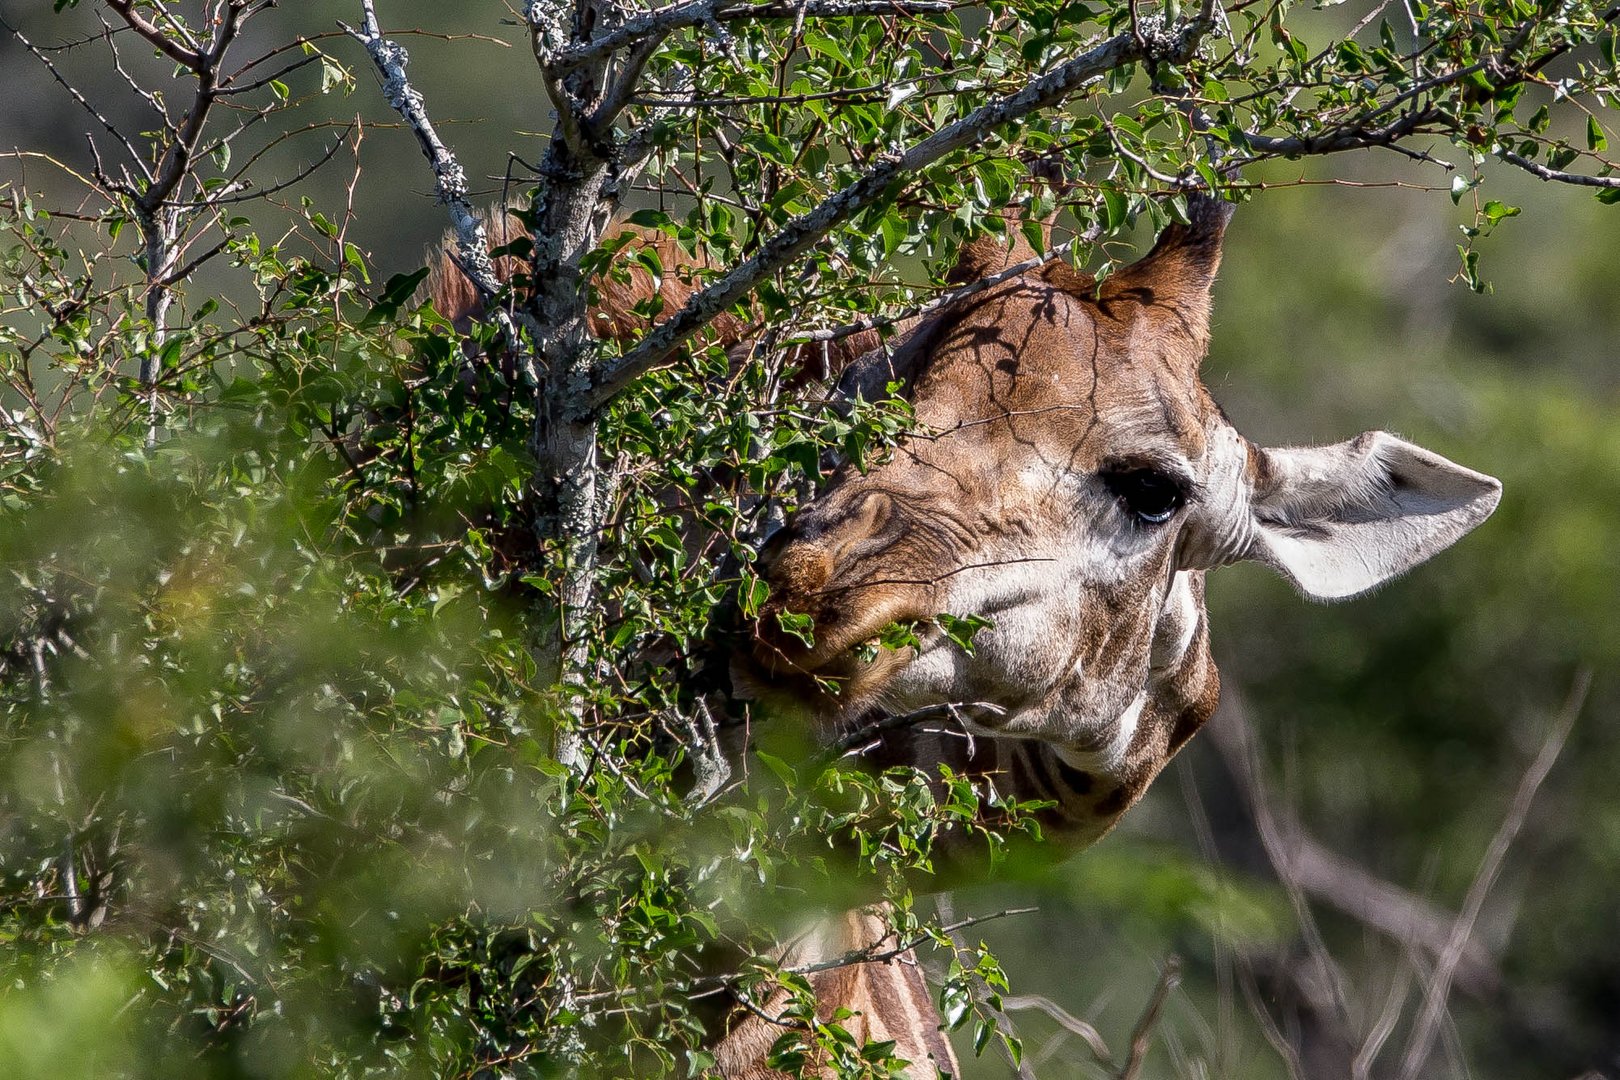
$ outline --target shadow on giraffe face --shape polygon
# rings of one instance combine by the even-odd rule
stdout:
[[[1498,482],[1380,431],[1317,448],[1260,449],[1234,430],[1199,378],[1227,209],[1204,199],[1188,225],[1171,226],[1145,258],[1099,284],[1058,262],[971,296],[915,330],[899,351],[918,425],[885,462],[864,472],[846,467],[764,546],[758,565],[771,594],[731,670],[738,692],[808,718],[824,738],[878,713],[897,714],[949,703],[984,703],[963,713],[978,733],[1041,740],[1067,762],[1112,781],[1128,803],[1214,709],[1218,683],[1209,653],[1203,596],[1204,572],[1246,558],[1270,565],[1310,598],[1335,599],[1367,591],[1451,544],[1490,515],[1500,495]],[[953,278],[978,281],[1031,254],[984,239],[969,246]],[[945,628],[970,615],[987,620],[967,647]],[[878,644],[908,634],[915,640],[895,649]]]

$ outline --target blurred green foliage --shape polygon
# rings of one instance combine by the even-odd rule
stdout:
[[[680,746],[651,719],[692,704],[665,670],[635,659],[648,637],[690,648],[727,582],[688,566],[681,535],[692,523],[625,484],[624,568],[608,566],[598,642],[614,680],[597,690],[605,719],[589,733],[601,764],[574,778],[549,757],[556,691],[536,684],[507,560],[488,540],[510,524],[524,480],[526,422],[500,386],[468,386],[452,330],[427,307],[391,318],[334,270],[247,237],[239,248],[275,301],[275,317],[241,335],[195,323],[192,340],[234,340],[229,363],[208,364],[183,428],[147,450],[127,390],[89,401],[93,380],[67,376],[58,391],[77,422],[46,441],[25,424],[7,430],[4,454],[27,465],[9,484],[0,533],[5,782],[0,800],[0,930],[7,942],[0,1025],[15,1075],[59,1075],[69,1053],[85,1056],[83,1075],[457,1074],[506,1060],[542,1074],[573,1060],[607,1076],[675,1064],[704,1035],[685,999],[719,982],[699,978],[702,949],[721,941],[766,955],[774,927],[800,907],[840,903],[827,863],[854,863],[847,902],[888,891],[907,900],[906,871],[927,870],[939,830],[977,829],[978,793],[962,782],[937,799],[919,773],[845,774],[811,758],[805,772],[772,755],[756,781],[700,816],[682,801]],[[664,420],[627,403],[623,437],[653,456],[665,438],[687,445],[690,474],[752,452],[753,426],[691,426],[734,417],[693,371],[663,374],[646,388]],[[48,217],[12,202],[13,265],[49,280]],[[20,1047],[40,1014],[120,1016],[102,1036]],[[810,431],[849,437],[863,419],[810,418]],[[544,565],[523,575],[544,594]]]
[[[979,790],[953,777],[844,771],[770,726],[717,801],[697,804],[689,753],[716,606],[741,585],[764,522],[813,490],[823,453],[880,454],[912,421],[899,399],[842,410],[778,395],[785,372],[704,349],[639,383],[604,420],[600,446],[618,474],[597,588],[586,715],[569,715],[530,655],[559,575],[528,521],[530,389],[517,374],[469,364],[451,326],[409,298],[419,276],[384,277],[441,226],[405,195],[398,163],[360,169],[358,218],[339,212],[352,171],[314,197],[229,222],[222,268],[189,282],[166,338],[143,320],[125,209],[51,219],[26,183],[5,189],[0,241],[0,406],[0,1064],[8,1076],[652,1075],[701,1072],[710,990],[756,993],[782,978],[804,1023],[776,1047],[783,1068],[825,1053],[852,1076],[891,1074],[897,1062],[809,1009],[802,977],[775,970],[773,944],[810,914],[883,897],[896,903],[900,932],[940,950],[944,1014],[972,1052],[998,1034],[985,997],[1041,991],[1125,1042],[1168,952],[1187,962],[1149,1075],[1285,1075],[1254,1021],[1235,1014],[1230,957],[1292,948],[1299,930],[1287,899],[1263,871],[1210,861],[1177,784],[1204,784],[1209,760],[1196,746],[1115,837],[1063,866],[983,826]],[[1387,425],[1505,480],[1508,495],[1494,521],[1436,564],[1356,605],[1311,610],[1259,572],[1222,571],[1212,588],[1217,648],[1310,828],[1381,875],[1456,907],[1522,768],[1579,669],[1598,673],[1583,719],[1482,927],[1512,992],[1454,1008],[1474,1076],[1537,1075],[1615,1061],[1620,962],[1610,884],[1620,867],[1620,806],[1612,797],[1620,640],[1612,528],[1620,516],[1618,230],[1610,208],[1482,175],[1470,155],[1462,188],[1428,193],[1265,192],[1240,213],[1220,286],[1209,382],[1250,436],[1307,442]],[[901,34],[877,19],[813,26],[792,82],[771,77],[780,26],[740,31],[733,68],[718,43],[694,34],[658,60],[704,72],[706,93],[743,98],[885,83],[838,105],[754,109],[722,172],[682,124],[657,127],[660,170],[694,169],[704,200],[661,191],[640,220],[724,261],[849,179],[872,153],[952,119],[1130,16],[1125,6],[1039,3],[953,17]],[[925,298],[959,242],[1019,197],[1024,168],[1001,146],[935,168],[760,293],[766,319],[835,322]],[[1177,111],[1121,75],[1110,114],[1077,107],[1005,136],[1029,151],[1064,147],[1086,175],[1064,223],[1102,228],[1099,269],[1179,211],[1154,178],[1202,152]],[[1296,12],[1285,33],[1280,8],[1238,24],[1271,51],[1203,73],[1221,139],[1247,123],[1302,136],[1408,78],[1372,46],[1317,55],[1303,44],[1343,29],[1333,12]],[[932,887],[942,840],[994,855],[1005,883],[963,891],[965,910],[1040,904],[1040,914],[951,941],[914,893]],[[508,130],[543,128],[528,96],[455,85],[467,54],[424,41],[423,85],[512,122],[449,129],[491,163],[510,150]],[[1538,119],[1545,86],[1503,102],[1478,85],[1445,104],[1543,155],[1597,142]],[[1326,936],[1369,1001],[1403,960],[1352,922],[1323,913]],[[1464,63],[1526,4],[1435,5],[1435,35]],[[149,447],[133,367],[144,356],[162,371],[163,431]],[[587,734],[592,764],[572,776],[549,756],[559,725]],[[339,98],[341,74],[326,64],[288,79],[297,102]],[[906,94],[938,51],[961,55],[962,84]],[[1071,1041],[1040,1075],[1103,1075]],[[1278,103],[1278,87],[1309,76],[1325,96]],[[264,176],[293,173],[297,155],[267,147]],[[1026,1055],[1052,1032],[1019,1017]],[[1596,42],[1589,19],[1548,31]],[[365,152],[387,155],[394,132],[371,131]],[[1377,183],[1391,175],[1360,164],[1337,171]],[[348,225],[389,255],[369,261]],[[1294,183],[1277,164],[1248,178]],[[626,272],[606,249],[596,270]]]

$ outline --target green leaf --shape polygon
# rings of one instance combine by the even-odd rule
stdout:
[[[993,628],[994,622],[980,615],[969,615],[960,617],[947,613],[939,613],[935,620],[948,639],[969,655],[974,655],[974,636],[983,629]]]
[[[1607,140],[1603,130],[1599,124],[1596,117],[1589,115],[1587,119],[1587,142],[1589,150],[1596,152],[1601,152],[1607,149]]]
[[[783,610],[775,613],[775,618],[778,625],[784,632],[798,639],[808,648],[814,648],[815,642],[813,629],[814,621],[811,615]]]
[[[1479,252],[1470,248],[1459,246],[1458,250],[1461,257],[1462,264],[1460,273],[1470,290],[1476,293],[1483,293],[1487,291],[1488,286],[1479,275],[1478,263],[1479,259]]]
[[[749,618],[756,618],[770,594],[769,584],[762,578],[756,576],[749,579],[741,597],[741,606],[744,615]]]
[[[754,753],[756,758],[764,764],[787,786],[791,787],[797,784],[797,773],[786,761],[765,751],[755,748]]]
[[[1105,229],[1111,232],[1123,227],[1128,218],[1128,199],[1125,194],[1112,188],[1104,188],[1102,192],[1104,203],[1104,221]]]
[[[643,208],[635,211],[629,216],[629,223],[638,227],[663,230],[672,226],[672,221],[664,211],[652,208]]]

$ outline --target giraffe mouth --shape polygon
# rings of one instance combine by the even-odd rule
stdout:
[[[735,653],[731,668],[733,691],[737,696],[761,703],[773,711],[806,714],[819,726],[840,727],[879,708],[885,690],[898,678],[904,668],[931,645],[938,632],[928,627],[917,634],[917,644],[890,649],[881,644],[877,634],[871,634],[836,649],[796,650],[782,648],[772,640],[756,637],[753,648]]]

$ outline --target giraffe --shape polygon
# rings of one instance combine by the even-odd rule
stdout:
[[[1343,599],[1374,588],[1452,544],[1491,514],[1501,494],[1497,481],[1381,431],[1322,448],[1259,448],[1234,430],[1198,377],[1209,334],[1210,298],[1231,206],[1194,195],[1187,224],[1168,227],[1146,257],[1101,282],[1056,261],[1011,277],[907,327],[893,349],[875,349],[872,335],[847,339],[829,360],[847,397],[903,381],[919,425],[887,461],[865,472],[846,466],[762,547],[757,565],[771,592],[745,646],[730,658],[733,693],[805,722],[828,740],[879,717],[949,704],[962,729],[934,726],[886,729],[867,755],[874,764],[949,765],[1013,798],[1051,803],[1040,815],[1044,833],[1074,851],[1109,831],[1216,708],[1220,681],[1209,650],[1203,575],[1240,559],[1264,563],[1314,600]],[[896,948],[881,909],[833,916],[781,951],[782,964],[811,966],[864,951],[887,958],[829,967],[809,976],[822,1016],[846,1009],[856,1039],[891,1040],[914,1078],[960,1072],[915,957]],[[738,1012],[713,1049],[722,1080],[772,1080],[764,1061],[782,1028],[770,1019],[782,993],[753,1013]],[[673,310],[692,290],[679,270],[655,283],[640,272],[605,288],[591,326],[600,337],[630,342],[646,327],[633,308],[656,291]],[[966,247],[951,281],[964,284],[995,276],[1034,253],[984,237]],[[446,256],[430,285],[438,308],[458,323],[477,314],[477,296]],[[970,654],[954,645],[934,622],[941,613],[990,618]],[[917,646],[873,655],[863,647],[893,622],[916,623]],[[640,233],[631,243],[655,245],[665,266],[679,267],[679,254],[664,237]],[[812,644],[783,630],[778,615],[810,616]],[[734,319],[716,329],[723,345],[743,345],[748,329]]]
[[[906,1059],[920,1076],[956,1075],[960,1068],[942,1028],[914,953],[900,950],[880,909],[846,911],[821,921],[783,947],[776,959],[786,967],[869,951],[899,953],[882,961],[833,966],[807,976],[819,1004],[828,1011],[847,1006],[854,1015],[844,1026],[860,1042],[894,1040],[896,1056]],[[599,279],[588,325],[596,337],[627,346],[650,327],[641,305],[656,294],[666,310],[678,310],[694,291],[694,273],[705,265],[689,257],[665,234],[621,223],[613,235],[631,251],[647,246],[670,271],[655,281],[638,261],[625,277]],[[764,1018],[784,1006],[786,995],[780,993],[767,1000],[759,1015],[736,1009],[713,1049],[719,1076],[726,1080],[771,1080],[782,1075],[764,1066],[783,1027]],[[482,298],[454,260],[455,236],[447,233],[430,255],[425,297],[463,336],[464,348],[472,348],[466,337],[473,321],[483,316]],[[802,359],[811,371],[838,372],[879,343],[876,332],[866,331],[840,339],[805,356],[789,356],[789,368]],[[511,214],[497,207],[482,214],[492,250],[502,248],[523,233],[524,226]],[[749,327],[728,312],[713,323],[714,340],[727,349],[746,348]],[[522,272],[519,259],[504,255],[494,260],[498,276],[506,282]],[[510,357],[498,355],[487,359],[498,364],[510,363]]]
[[[846,391],[902,379],[919,425],[889,460],[865,472],[846,466],[763,546],[757,567],[771,589],[748,643],[731,659],[734,688],[830,738],[877,718],[954,703],[963,731],[886,729],[873,755],[879,764],[949,765],[1015,798],[1049,800],[1042,828],[1072,850],[1087,846],[1109,831],[1216,708],[1220,680],[1211,656],[1203,587],[1206,572],[1245,559],[1268,565],[1312,600],[1344,599],[1376,587],[1450,545],[1491,515],[1501,494],[1498,481],[1382,431],[1325,447],[1260,448],[1236,432],[1198,377],[1209,336],[1211,294],[1231,205],[1195,195],[1187,224],[1169,226],[1146,257],[1101,282],[1058,262],[1014,276],[914,328],[890,354],[871,354],[845,372]],[[908,1053],[925,1053],[939,1018],[914,973],[895,971],[829,987],[824,1007],[869,1012],[873,1028],[915,1024]],[[982,281],[1032,253],[985,238],[968,245],[953,280]],[[991,619],[970,653],[951,641],[935,622],[941,613]],[[870,642],[896,622],[916,625],[916,646],[871,655]],[[918,1078],[955,1070],[947,1055],[910,1058]],[[810,640],[782,629],[786,614],[810,617]],[[770,1075],[747,1063],[724,1075],[749,1080]]]

